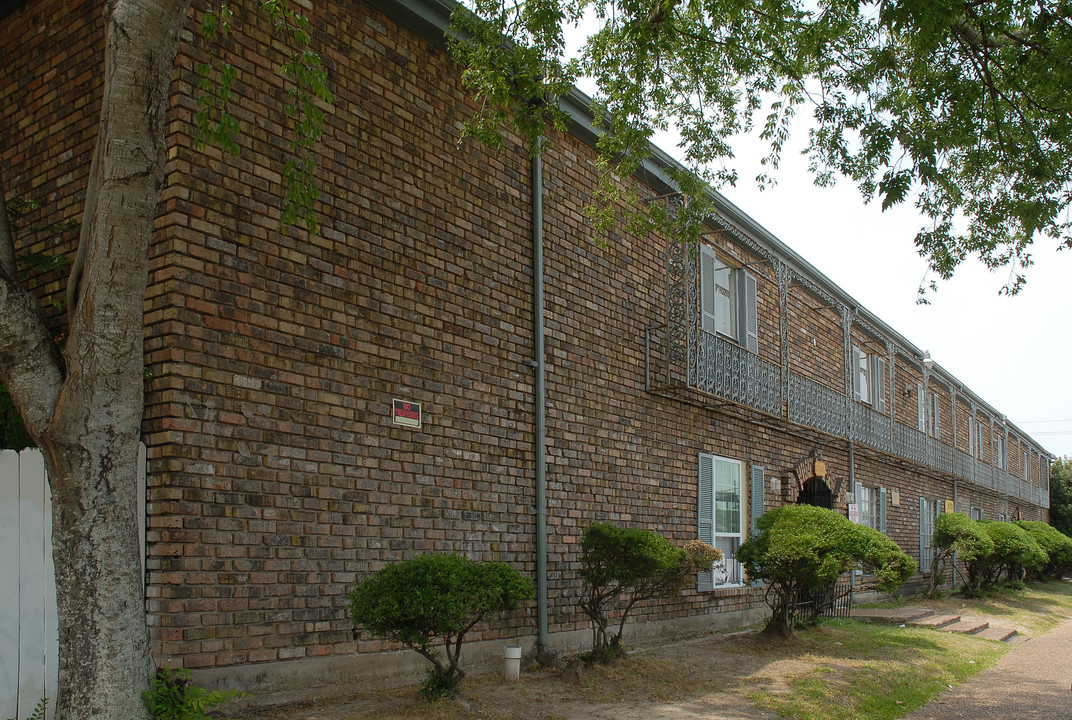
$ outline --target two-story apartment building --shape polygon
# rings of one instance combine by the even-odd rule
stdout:
[[[731,557],[756,517],[783,502],[831,506],[885,532],[925,565],[934,516],[955,509],[990,519],[1047,517],[1049,453],[898,332],[877,318],[721,195],[698,249],[659,235],[615,234],[605,246],[595,244],[583,211],[597,182],[591,113],[580,92],[562,100],[574,121],[569,133],[551,133],[545,154],[536,162],[515,138],[502,151],[459,140],[460,123],[474,110],[442,41],[450,7],[442,0],[330,0],[307,5],[317,51],[327,59],[334,98],[318,151],[320,233],[277,228],[287,148],[282,110],[286,93],[273,71],[282,58],[253,2],[233,2],[238,19],[225,53],[242,72],[234,112],[243,122],[239,157],[193,148],[194,66],[203,56],[194,7],[173,82],[168,183],[159,206],[146,301],[147,603],[158,660],[200,670],[202,679],[259,687],[310,682],[308,673],[381,674],[396,666],[389,646],[354,629],[345,609],[348,590],[371,571],[421,552],[452,552],[513,563],[541,584],[540,602],[477,636],[576,649],[588,636],[578,607],[578,544],[584,527],[597,520],[650,528],[681,542],[697,537],[725,550],[727,558],[680,599],[642,610],[630,640],[737,624],[764,612],[762,596]],[[9,195],[41,200],[43,218],[78,218],[100,98],[101,3],[17,2],[0,21],[0,87],[5,98],[0,148]],[[681,202],[664,172],[674,161],[658,151],[633,183],[650,202]],[[36,288],[43,297],[59,290],[59,278],[45,277]]]

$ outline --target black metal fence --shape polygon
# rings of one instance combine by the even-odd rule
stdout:
[[[848,618],[851,612],[852,600],[852,586],[849,580],[836,582],[824,588],[816,590],[805,590],[799,593],[797,605],[797,617],[813,625],[820,617]]]

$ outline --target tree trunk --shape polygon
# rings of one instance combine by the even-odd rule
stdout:
[[[138,533],[136,461],[143,407],[143,307],[148,255],[166,156],[163,130],[180,27],[185,21],[190,0],[110,0],[106,7],[103,99],[84,212],[77,269],[72,269],[69,315],[70,323],[65,364],[47,341],[48,333],[11,269],[6,246],[0,259],[0,377],[6,384],[34,439],[43,450],[53,492],[53,538],[60,635],[58,718],[65,720],[126,720],[149,715],[140,693],[147,687],[154,665],[147,630]],[[9,232],[0,227],[0,244],[12,244]]]

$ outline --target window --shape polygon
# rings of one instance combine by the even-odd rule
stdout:
[[[1003,470],[1007,468],[1006,447],[1006,439],[1003,435],[995,434],[994,442],[995,450],[994,464],[999,468]]]
[[[740,585],[743,579],[741,564],[734,559],[737,548],[743,540],[744,522],[743,480],[742,465],[740,461],[704,454],[699,454],[699,507],[698,530],[699,539],[712,545],[723,552],[723,558],[714,564],[710,573],[700,573],[700,590],[709,590],[724,587]]]
[[[970,517],[974,520],[979,521],[984,520],[983,509],[981,508],[970,507]]]
[[[1022,457],[1023,477],[1025,484],[1030,484],[1030,458],[1028,453],[1025,449],[1022,453]]]
[[[917,419],[919,432],[926,433],[926,408],[924,392],[924,388],[922,383],[917,383],[917,390],[916,394],[917,402]]]
[[[931,437],[940,438],[940,404],[939,395],[936,393],[931,393]]]
[[[920,523],[919,527],[920,537],[920,556],[919,569],[922,574],[930,572],[934,555],[933,548],[934,521],[937,513],[937,501],[929,501],[921,496],[920,501]]]
[[[860,523],[871,528],[877,529],[877,506],[876,489],[860,486],[857,499],[860,515]]]
[[[886,362],[881,356],[865,352],[858,347],[853,347],[853,363],[852,374],[854,398],[859,401],[870,404],[879,412],[885,412],[886,382]]]
[[[727,337],[737,342],[752,352],[758,352],[758,320],[757,307],[758,299],[756,278],[743,268],[731,268],[719,259],[710,246],[700,245],[700,292],[701,328],[706,332]]]

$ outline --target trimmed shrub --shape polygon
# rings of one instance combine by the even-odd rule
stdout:
[[[1072,570],[1072,539],[1049,524],[1038,521],[1018,521],[1013,523],[1025,530],[1036,541],[1047,556],[1047,562],[1040,568],[1034,569],[1033,576],[1041,580],[1057,579]]]
[[[695,574],[721,557],[721,552],[702,542],[692,541],[681,547],[652,531],[620,527],[605,523],[594,523],[585,530],[581,544],[581,576],[585,583],[585,590],[579,604],[593,625],[593,642],[590,658],[598,662],[609,662],[622,655],[621,639],[629,612],[639,601],[676,595],[694,579]],[[621,613],[616,634],[608,635],[609,613],[614,609],[620,609]]]
[[[994,542],[981,524],[962,513],[945,513],[936,518],[933,539],[933,546],[935,550],[935,560],[928,581],[927,596],[933,597],[936,593],[942,566],[951,560],[955,552],[968,565],[980,558],[988,558],[994,551]]]
[[[789,637],[793,634],[800,593],[806,589],[815,590],[831,585],[843,573],[858,566],[875,570],[876,587],[883,592],[891,592],[916,573],[916,563],[885,535],[871,528],[855,524],[832,510],[805,505],[786,505],[767,512],[757,522],[758,532],[739,547],[736,556],[752,577],[763,577],[767,582],[766,600],[772,611],[772,616],[764,631]]]
[[[1046,553],[1032,537],[1022,528],[1011,522],[981,521],[981,525],[993,541],[994,549],[988,556],[978,558],[968,563],[968,581],[964,589],[964,594],[970,596],[979,596],[994,588],[1004,575],[1009,582],[1017,583],[1023,580],[1026,570],[1042,568],[1048,560]]]
[[[465,673],[460,666],[460,654],[465,634],[489,615],[515,609],[533,596],[533,583],[507,563],[478,563],[456,554],[427,554],[383,568],[360,583],[351,592],[349,605],[353,621],[370,633],[401,643],[425,657],[433,666],[422,694],[429,700],[454,693]],[[446,656],[446,663],[440,658],[434,644],[442,643]]]

